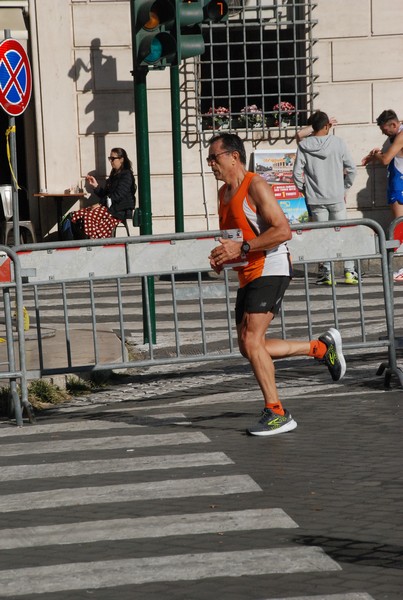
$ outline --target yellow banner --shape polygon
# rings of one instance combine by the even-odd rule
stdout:
[[[10,150],[9,137],[10,133],[15,133],[16,129],[15,125],[13,126],[8,128],[5,133],[6,137],[6,148],[10,171],[16,187],[17,190],[21,189],[17,181],[14,173],[12,168],[11,159],[11,154]]]

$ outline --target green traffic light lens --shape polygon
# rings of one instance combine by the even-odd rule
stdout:
[[[157,38],[154,38],[151,43],[150,46],[150,51],[148,55],[146,56],[144,60],[148,63],[152,64],[156,62],[161,58],[163,49],[161,41]]]

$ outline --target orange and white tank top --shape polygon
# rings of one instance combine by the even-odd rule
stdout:
[[[243,233],[243,240],[248,241],[256,237],[268,229],[267,223],[263,220],[249,201],[248,196],[249,187],[253,177],[259,177],[257,173],[247,172],[243,181],[238,190],[228,203],[224,203],[224,196],[228,184],[224,184],[219,191],[219,219],[220,229],[241,229]],[[283,243],[269,250],[249,253],[247,258],[248,262],[247,266],[234,267],[238,271],[239,285],[243,287],[258,277],[271,275],[280,276],[291,276],[291,263],[287,243]]]

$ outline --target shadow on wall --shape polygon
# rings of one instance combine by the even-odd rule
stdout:
[[[85,108],[85,114],[93,114],[92,122],[87,126],[85,133],[88,136],[94,136],[94,154],[96,163],[95,168],[91,173],[97,177],[106,175],[105,167],[109,150],[106,146],[106,135],[119,132],[119,116],[120,112],[134,113],[133,80],[118,81],[117,72],[117,62],[116,58],[103,52],[100,38],[94,38],[91,42],[88,61],[87,64],[79,57],[69,70],[68,75],[76,84],[80,81],[77,91],[82,90],[83,94],[89,93],[89,101]],[[89,77],[85,80],[87,73]]]
[[[357,193],[357,207],[362,213],[363,218],[369,218],[378,222],[386,232],[389,225],[392,219],[392,214],[387,202],[387,168],[379,164],[370,164],[365,167],[367,175],[366,187],[361,190]],[[388,140],[385,140],[382,147],[383,152],[389,147],[390,143]]]

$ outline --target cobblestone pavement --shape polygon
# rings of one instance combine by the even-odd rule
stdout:
[[[135,371],[113,377],[114,381],[91,395],[40,414],[37,425],[17,429],[6,422],[0,423],[0,512],[3,516],[0,539],[0,598],[51,600],[111,599],[188,600],[403,600],[402,492],[402,394],[395,381],[391,390],[384,390],[383,378],[375,375],[385,353],[368,353],[363,357],[353,353],[347,356],[348,370],[343,382],[332,384],[325,368],[309,359],[277,362],[277,376],[281,397],[299,425],[294,432],[260,440],[246,435],[244,429],[258,418],[262,400],[248,365],[242,360]]]

